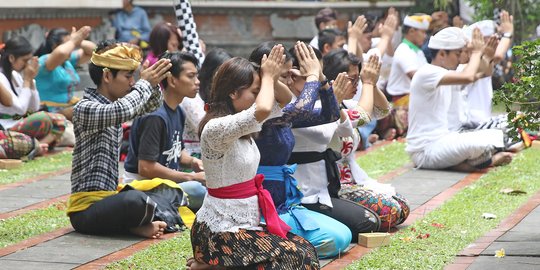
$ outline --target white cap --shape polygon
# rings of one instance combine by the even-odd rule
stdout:
[[[466,40],[468,41],[466,42],[470,42],[472,40],[472,36],[473,28],[469,27],[471,26],[464,25],[462,29],[462,31]]]
[[[424,30],[428,30],[431,20],[432,20],[430,15],[422,14],[416,14],[408,16],[409,15],[404,18],[404,20],[403,24],[410,27]]]
[[[496,33],[496,27],[497,27],[496,23],[492,20],[484,20],[472,24],[471,26],[470,24],[471,29],[471,33],[472,33],[472,29],[477,28],[479,28],[483,36],[486,37],[491,36]]]
[[[467,42],[463,33],[462,29],[455,27],[448,27],[441,30],[436,34],[429,39],[428,48],[432,49],[447,50],[461,49],[465,46]]]
[[[486,37],[492,36],[495,32],[496,28],[496,23],[492,20],[484,20],[472,24],[472,25],[468,26],[464,26],[462,30],[467,40],[468,41],[472,40],[472,33],[475,28],[479,28],[480,31],[483,36]]]

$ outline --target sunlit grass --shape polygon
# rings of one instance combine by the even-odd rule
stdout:
[[[405,143],[397,142],[393,142],[393,143],[383,146],[358,158],[357,161],[361,168],[365,170],[370,177],[375,179],[390,172],[399,168],[410,162],[409,156],[405,151]]]
[[[465,188],[440,207],[416,222],[407,229],[399,231],[391,239],[391,244],[373,251],[354,264],[350,265],[347,269],[442,269],[454,259],[456,254],[480,237],[495,227],[540,189],[540,170],[538,170],[538,160],[540,160],[540,151],[536,149],[528,149],[518,155],[510,165],[498,168],[490,172],[473,184]],[[510,188],[527,192],[526,195],[515,196],[499,193],[502,188]],[[482,213],[494,213],[498,218],[490,220],[482,218]],[[429,234],[428,238],[418,238],[418,236]],[[436,225],[442,223],[442,228]]]
[[[109,265],[105,269],[185,269],[185,265],[188,258],[192,256],[191,244],[190,242],[189,229],[172,238],[153,245],[146,249],[136,253],[132,256]]]
[[[72,152],[63,152],[61,153],[37,158],[37,159],[25,162],[19,167],[13,169],[5,170],[0,170],[0,185],[12,183],[20,181],[39,175],[54,172],[71,167],[72,157]]]
[[[34,210],[21,215],[3,220],[0,220],[0,248],[17,243],[37,235],[47,233],[70,225],[69,218],[67,217],[65,212],[66,206],[66,202],[60,202],[43,209]]]

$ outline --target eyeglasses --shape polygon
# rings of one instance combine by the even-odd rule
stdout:
[[[356,75],[347,75],[347,79],[350,81],[353,86],[354,86],[358,85],[360,79],[358,74],[354,74]]]

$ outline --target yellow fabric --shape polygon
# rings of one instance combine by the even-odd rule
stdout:
[[[91,192],[80,192],[71,194],[69,198],[68,203],[67,214],[69,215],[70,213],[83,211],[90,207],[94,203],[103,199],[109,196],[114,195],[118,193],[117,191],[95,191]]]
[[[151,190],[162,184],[164,184],[172,188],[176,188],[181,189],[179,185],[173,181],[159,178],[154,178],[150,180],[135,180],[129,183],[130,186],[137,190],[142,191],[146,191]],[[125,186],[125,184],[119,184],[117,189],[118,191],[122,190]]]
[[[430,23],[432,19],[430,15],[422,14],[413,14],[415,15],[406,16],[404,20],[403,24],[407,26],[419,29],[428,30]]]
[[[408,107],[409,101],[409,96],[408,94],[398,99],[393,102],[394,104],[394,106],[404,106]]]
[[[94,203],[103,199],[109,196],[117,194],[120,191],[127,185],[123,184],[119,184],[116,191],[102,191],[86,192],[72,193],[69,199],[68,204],[67,214],[75,212],[83,211],[90,207]],[[179,185],[173,181],[159,178],[155,178],[151,180],[135,180],[128,185],[139,191],[147,191],[155,188],[162,184],[164,184],[172,188],[181,189]],[[190,228],[194,222],[195,218],[195,214],[186,206],[182,206],[177,209],[185,225]]]
[[[179,185],[175,182],[168,180],[159,178],[155,178],[151,180],[134,180],[128,184],[137,190],[144,191],[151,190],[162,184],[164,184],[172,188],[176,188],[181,189]],[[190,228],[194,222],[195,218],[195,214],[186,206],[182,206],[177,209],[182,220],[187,227]],[[126,186],[120,183],[119,190]],[[188,195],[184,193],[184,197]]]
[[[69,103],[61,103],[50,101],[42,101],[41,104],[44,105],[51,107],[67,107],[75,105],[81,98],[77,97],[74,97],[67,102]]]
[[[430,15],[422,14],[416,14],[418,15],[413,15],[409,16],[409,18],[420,23],[423,23],[425,21],[431,22],[432,19]]]
[[[186,206],[182,206],[178,208],[179,213],[185,225],[189,228],[191,228],[194,222],[195,218],[195,213],[194,213]]]
[[[97,66],[110,68],[120,70],[134,70],[138,68],[142,60],[142,54],[141,49],[137,46],[129,44],[123,43],[118,43],[112,48],[99,53],[95,51],[92,53],[91,62]]]

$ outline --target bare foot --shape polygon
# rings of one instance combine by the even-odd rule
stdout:
[[[40,143],[39,146],[37,154],[37,156],[41,156],[46,154],[47,153],[49,148],[49,144],[45,143]]]
[[[508,147],[507,151],[509,152],[516,153],[525,149],[526,147],[524,143],[523,142],[519,142],[514,144],[509,147]]]
[[[189,268],[193,263],[195,261],[193,257],[190,257],[186,262],[186,266]]]
[[[52,134],[49,134],[39,140],[40,143],[49,144],[51,144],[55,142],[56,138],[56,136]]]
[[[456,171],[465,172],[472,172],[477,171],[479,170],[465,162],[463,162],[459,164],[451,167],[449,168],[448,169]]]
[[[368,142],[372,144],[376,142],[379,138],[380,137],[376,134],[370,134],[368,137]]]
[[[397,134],[397,130],[393,128],[391,128],[387,130],[384,135],[384,140],[391,141],[395,138]]]
[[[512,161],[514,154],[510,152],[500,152],[493,155],[492,160],[492,166],[501,166],[509,164]]]
[[[165,229],[167,225],[165,222],[161,221],[155,221],[153,222],[139,227],[131,228],[130,231],[131,233],[147,238],[151,238],[156,239],[161,237],[164,233],[164,229]]]
[[[213,266],[203,263],[197,261],[192,258],[189,258],[186,264],[188,270],[222,270],[226,268],[219,266]]]

